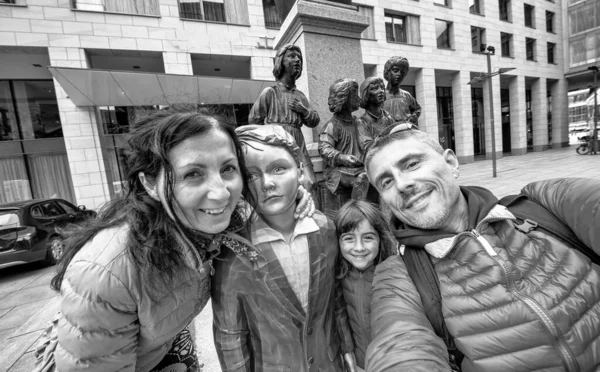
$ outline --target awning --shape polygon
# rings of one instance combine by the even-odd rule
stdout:
[[[137,72],[55,67],[47,67],[53,76],[63,88],[76,106],[141,106],[191,103],[206,104],[243,104],[254,103],[263,89],[274,84],[274,81],[253,80],[198,76]]]

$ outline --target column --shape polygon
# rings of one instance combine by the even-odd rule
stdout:
[[[502,158],[503,154],[502,135],[501,108],[500,80],[499,76],[493,76],[491,79],[492,83],[493,97],[494,123],[495,135],[495,150],[497,159]],[[492,139],[491,134],[490,107],[489,86],[488,86],[490,79],[486,79],[483,83],[484,116],[485,120],[486,154],[486,159],[492,159]]]
[[[104,203],[110,200],[111,190],[108,183],[111,182],[107,175],[100,139],[99,129],[96,120],[96,113],[94,107],[78,107],[74,105],[58,82],[54,81],[64,139],[77,204],[83,204],[89,209],[97,209]],[[51,65],[58,67],[72,67],[87,68],[88,64],[84,50],[79,48],[52,47],[48,48]]]
[[[569,146],[568,106],[568,81],[564,78],[557,80],[551,85],[552,103],[552,140],[554,148]]]
[[[538,78],[533,82],[532,89],[532,108],[533,122],[532,126],[533,138],[533,152],[544,151],[548,149],[548,122],[547,111],[548,113],[547,104],[547,86],[545,78]]]
[[[461,164],[474,162],[473,130],[472,113],[471,85],[468,85],[470,78],[470,71],[459,71],[453,74],[452,81],[453,107],[454,111],[454,130],[455,136],[456,154]]]
[[[193,75],[193,69],[191,61],[191,57],[190,53],[185,52],[163,51],[163,61],[165,69],[165,73],[169,74],[188,75]]]
[[[435,70],[424,68],[417,71],[415,82],[416,98],[422,108],[422,112],[418,122],[420,129],[426,132],[434,138],[438,138],[439,134],[438,128],[437,113],[436,91]]]
[[[509,84],[510,96],[510,116],[511,138],[511,155],[522,155],[527,153],[527,130],[526,123],[527,119],[526,114],[526,95],[525,76],[516,76],[511,79]]]

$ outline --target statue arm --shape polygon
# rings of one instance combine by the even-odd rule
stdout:
[[[320,118],[317,112],[310,104],[308,100],[304,94],[302,94],[301,101],[305,107],[307,111],[306,115],[304,115],[303,120],[305,125],[310,128],[314,128],[317,127],[320,122]]]
[[[328,163],[333,166],[337,165],[339,156],[342,155],[340,151],[335,149],[336,142],[334,136],[333,130],[334,126],[333,123],[329,122],[319,137],[319,146],[318,148],[320,156]]]
[[[253,105],[250,111],[248,119],[249,124],[264,124],[271,104],[273,101],[273,89],[269,87],[263,90],[258,98]]]

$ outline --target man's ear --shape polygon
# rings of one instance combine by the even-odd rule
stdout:
[[[452,173],[455,174],[455,177],[458,177],[459,162],[454,152],[450,149],[446,149],[443,154],[443,155],[445,162],[449,165],[452,170]]]
[[[145,172],[140,172],[138,175],[140,181],[143,186],[149,195],[151,197],[155,200],[160,202],[160,199],[158,195],[158,184],[155,178],[148,177],[143,173]]]

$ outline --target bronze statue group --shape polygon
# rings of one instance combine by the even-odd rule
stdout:
[[[324,187],[328,192],[322,212],[315,209],[311,192],[318,186],[300,127],[315,128],[320,122],[318,114],[295,84],[304,67],[300,48],[288,44],[277,52],[273,73],[278,82],[263,91],[250,112],[250,124],[236,129],[205,113],[162,111],[134,123],[129,140],[127,195],[104,206],[96,219],[64,231],[66,250],[51,285],[61,294],[61,311],[40,341],[36,371],[202,371],[194,350],[213,346],[195,343],[187,327],[212,298],[214,341],[222,371],[569,371],[588,372],[600,370],[600,182],[586,179],[554,179],[528,184],[519,195],[499,200],[485,188],[458,185],[459,165],[456,155],[417,127],[420,105],[400,85],[408,70],[408,60],[396,56],[385,63],[384,78],[370,77],[361,82],[343,78],[331,84],[328,105],[333,115],[319,134],[319,152],[324,161]],[[365,111],[361,117],[351,115],[361,106]]]

